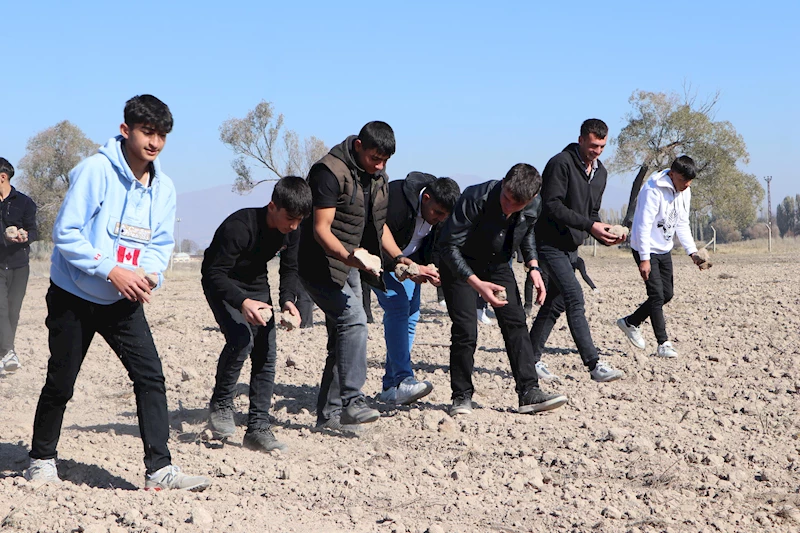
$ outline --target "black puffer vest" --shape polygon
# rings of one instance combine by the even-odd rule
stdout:
[[[349,252],[362,245],[362,239],[366,223],[364,197],[360,176],[364,171],[359,169],[351,154],[350,148],[357,137],[351,136],[334,148],[314,165],[325,165],[338,180],[340,192],[331,231]],[[388,210],[388,176],[382,171],[372,176],[371,187],[372,217],[378,239],[378,243],[364,243],[371,254],[381,256],[380,242]],[[338,260],[327,256],[331,278],[340,286],[344,286],[350,267]],[[363,280],[370,284],[383,289],[382,279],[362,271],[361,275]]]

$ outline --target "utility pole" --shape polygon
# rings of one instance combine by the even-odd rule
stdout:
[[[764,178],[767,184],[767,192],[768,214],[768,218],[767,222],[771,228],[773,224],[772,218],[772,214],[771,191],[771,186],[772,176],[765,176]]]
[[[178,253],[181,253],[180,229],[180,226],[181,218],[176,218],[176,238],[178,246]]]

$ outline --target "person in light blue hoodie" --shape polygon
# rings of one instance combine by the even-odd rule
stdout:
[[[139,95],[126,102],[119,135],[111,139],[94,155],[82,161],[70,173],[70,186],[54,224],[51,284],[46,297],[50,353],[46,381],[40,396],[35,416],[29,468],[24,472],[25,478],[36,483],[59,482],[55,459],[66,405],[73,395],[74,384],[94,334],[99,333],[119,357],[134,384],[140,433],[144,444],[145,489],[168,489],[203,490],[211,484],[207,477],[186,475],[173,465],[167,445],[169,430],[165,382],[161,362],[145,317],[143,304],[150,302],[152,291],[160,287],[174,244],[176,194],[172,181],[161,170],[158,157],[173,126],[172,115],[167,105],[152,95]]]

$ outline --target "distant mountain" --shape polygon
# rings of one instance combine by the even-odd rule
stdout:
[[[259,185],[248,195],[240,195],[232,191],[232,185],[223,185],[203,190],[181,193],[177,194],[177,218],[181,219],[176,225],[176,241],[190,239],[197,243],[201,248],[207,247],[211,240],[216,229],[227,216],[240,209],[248,207],[262,207],[269,203],[275,182],[267,182]]]

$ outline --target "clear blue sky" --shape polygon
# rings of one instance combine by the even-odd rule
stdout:
[[[752,159],[744,169],[759,176],[773,175],[773,207],[786,195],[800,193],[797,168],[800,79],[800,2],[473,2],[100,2],[4,2],[0,49],[4,75],[0,90],[0,154],[15,163],[24,155],[27,138],[62,120],[69,119],[100,144],[117,132],[124,102],[135,94],[152,93],[170,105],[176,120],[161,162],[182,193],[233,182],[232,155],[218,140],[218,127],[226,118],[242,116],[262,99],[270,100],[300,136],[316,135],[332,146],[370,120],[385,120],[395,128],[398,149],[387,170],[396,179],[415,169],[439,175],[469,174],[487,178],[499,178],[513,164],[524,160],[542,169],[549,158],[576,138],[581,121],[592,116],[606,120],[614,136],[623,125],[633,90],[679,92],[688,80],[701,98],[722,91],[716,119],[731,121],[746,140]],[[617,208],[628,199],[616,192],[604,205]],[[621,191],[629,187],[622,177],[611,177]]]

